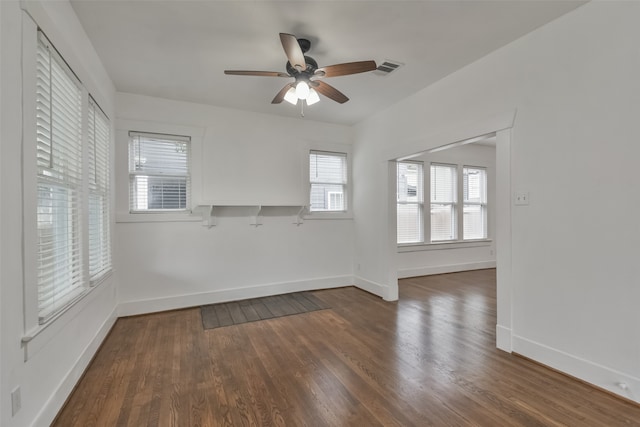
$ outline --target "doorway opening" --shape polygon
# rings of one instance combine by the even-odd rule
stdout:
[[[399,278],[497,267],[497,307],[496,344],[498,348],[511,352],[511,213],[510,166],[511,132],[509,128],[483,134],[398,157],[389,161],[389,189],[390,223],[389,239],[395,238],[394,253],[390,254],[391,264]]]

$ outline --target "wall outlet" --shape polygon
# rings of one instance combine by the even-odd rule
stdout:
[[[13,417],[21,408],[21,393],[20,388],[18,385],[11,393],[12,415]]]
[[[521,206],[525,205],[529,205],[529,192],[516,192],[515,195],[515,205],[521,205]]]

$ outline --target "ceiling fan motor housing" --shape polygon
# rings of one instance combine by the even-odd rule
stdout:
[[[289,75],[293,77],[300,75],[305,75],[309,77],[313,76],[315,72],[318,68],[318,64],[313,58],[308,56],[304,56],[306,65],[306,70],[299,72],[295,67],[294,68],[288,60],[286,66],[286,70]]]

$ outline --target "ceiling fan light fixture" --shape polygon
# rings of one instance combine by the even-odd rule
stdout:
[[[320,98],[316,90],[312,88],[309,89],[309,94],[306,99],[306,102],[308,106],[312,105],[320,101]]]
[[[308,83],[304,81],[300,81],[296,84],[295,91],[298,98],[299,99],[305,100],[309,96],[310,90]]]
[[[284,97],[284,100],[292,104],[292,105],[296,105],[298,101],[298,97],[296,93],[296,89],[292,86],[286,93]]]

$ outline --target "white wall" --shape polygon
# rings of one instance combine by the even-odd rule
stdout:
[[[383,230],[389,225],[388,204],[373,191],[388,191],[381,164],[390,158],[453,142],[438,138],[471,122],[491,121],[494,116],[517,109],[517,116],[511,134],[511,190],[530,192],[530,206],[511,206],[512,265],[497,268],[511,268],[511,300],[513,316],[504,323],[512,338],[512,350],[634,400],[640,400],[640,327],[637,312],[640,291],[635,264],[640,233],[636,218],[640,203],[633,186],[640,147],[637,143],[640,90],[640,54],[638,49],[640,6],[637,2],[591,2],[459,71],[357,126],[354,171],[359,195],[356,199],[355,262],[361,266],[360,275],[392,289],[395,258],[373,248],[389,248],[389,236]],[[619,381],[629,384],[628,392],[616,386]]]
[[[297,208],[266,208],[263,224],[257,227],[249,225],[252,207],[227,207],[218,209],[219,217],[216,226],[205,228],[197,221],[151,222],[130,222],[149,219],[149,215],[128,215],[127,143],[129,130],[191,135],[193,147],[193,204],[263,204],[308,205],[308,149],[324,149],[351,152],[351,129],[347,127],[273,116],[122,93],[117,93],[118,122],[116,155],[117,205],[119,222],[116,226],[116,249],[114,253],[120,286],[121,314],[140,313],[292,291],[350,285],[352,280],[353,219],[319,220],[307,219],[299,227],[292,223]],[[161,213],[150,217],[157,220]]]
[[[30,249],[23,246],[22,235],[24,213],[22,207],[22,144],[34,144],[35,128],[23,135],[23,119],[28,122],[33,113],[29,105],[33,95],[26,86],[23,99],[23,82],[30,82],[29,70],[21,71],[23,47],[27,59],[35,56],[35,37],[36,25],[32,19],[21,11],[19,1],[0,1],[0,131],[0,169],[2,173],[0,191],[2,195],[0,231],[0,425],[8,427],[40,426],[49,425],[67,397],[104,336],[115,320],[116,288],[113,280],[107,280],[81,301],[39,333],[29,344],[23,346],[21,342],[26,333],[25,325],[32,321],[26,318],[23,296],[23,250]],[[26,7],[101,106],[113,118],[114,87],[92,49],[84,32],[69,4],[65,2],[29,2]],[[13,417],[11,413],[10,392],[20,386],[23,408]],[[27,195],[30,190],[35,195],[35,189],[25,189]],[[27,114],[22,117],[23,103]],[[23,32],[28,35],[23,41]]]
[[[474,166],[485,167],[487,172],[487,188],[488,234],[486,242],[429,244],[398,246],[397,269],[399,278],[445,273],[495,267],[496,256],[495,233],[495,172],[496,152],[495,147],[491,146],[475,144],[468,144],[430,153],[425,153],[410,160],[423,161],[425,177],[429,175],[429,166],[431,162],[453,164],[465,166]]]

